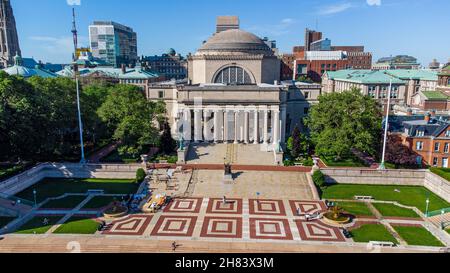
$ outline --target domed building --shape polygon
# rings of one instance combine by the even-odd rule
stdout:
[[[287,83],[280,82],[281,61],[271,48],[260,38],[253,34],[240,29],[238,25],[224,21],[228,24],[218,24],[216,33],[201,45],[195,54],[188,54],[188,81],[171,81],[152,84],[148,90],[147,97],[151,100],[163,100],[166,104],[168,120],[171,126],[174,138],[188,142],[203,143],[227,143],[259,145],[258,151],[275,152],[274,163],[279,164],[283,162],[282,148],[287,136],[296,124],[300,123],[310,106],[307,100],[312,99],[316,100],[320,92],[320,85],[304,85],[302,91],[291,81]]]
[[[17,53],[16,56],[12,59],[14,59],[14,65],[7,68],[3,69],[3,71],[10,75],[14,75],[19,76],[26,78],[29,78],[35,76],[39,76],[45,78],[56,78],[57,76],[55,73],[48,71],[44,69],[39,65],[37,65],[33,68],[25,67],[23,64],[22,56],[21,58]]]
[[[192,84],[211,83],[238,84],[254,84],[265,83],[272,84],[280,79],[280,61],[278,58],[262,39],[251,33],[238,29],[231,29],[214,34],[208,41],[206,41],[202,46],[194,55],[189,58],[189,78]]]

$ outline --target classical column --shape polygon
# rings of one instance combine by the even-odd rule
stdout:
[[[214,142],[217,143],[218,143],[220,135],[219,137],[220,130],[221,131],[219,127],[219,114],[222,112],[219,110],[215,110],[214,113]]]
[[[235,132],[234,143],[237,144],[240,142],[238,140],[239,136],[239,132],[240,132],[239,128],[238,124],[239,125],[238,119],[239,117],[239,111],[237,110],[236,109],[234,113],[235,127]]]
[[[184,112],[183,119],[184,119],[183,123],[183,127],[184,139],[187,141],[192,141],[191,127],[191,113],[190,109],[185,109]]]
[[[208,129],[208,119],[210,116],[210,111],[205,109],[203,112],[204,119],[203,122],[203,139],[205,142],[210,141]]]
[[[286,141],[286,126],[287,112],[285,108],[283,107],[281,110],[281,117],[280,115],[281,120],[280,125],[281,123],[281,133],[280,137],[281,143],[285,143]]]
[[[194,141],[197,142],[203,141],[202,140],[202,119],[201,115],[202,111],[198,109],[194,110]]]
[[[224,129],[223,127],[223,140],[225,143],[228,142],[228,136],[229,138],[228,129],[228,112],[229,114],[228,110],[225,110],[224,112],[223,125]]]
[[[244,124],[244,143],[247,144],[249,143],[249,111],[245,111]]]
[[[273,144],[275,145],[274,148],[278,145],[280,132],[280,121],[279,114],[280,116],[279,110],[274,110],[276,111],[273,111],[274,128],[273,129]]]
[[[259,127],[258,129],[259,123],[259,117],[257,108],[254,112],[254,142],[252,143],[257,144],[259,143]]]
[[[264,133],[263,131],[264,139],[264,143],[268,143],[269,140],[268,135],[268,113],[269,113],[267,109],[265,110],[264,111],[264,129],[263,127]]]

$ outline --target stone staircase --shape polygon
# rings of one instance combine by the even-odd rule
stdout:
[[[0,215],[2,214],[10,216],[15,216],[13,217],[20,216],[26,214],[30,211],[32,210],[32,206],[26,204],[20,203],[16,203],[18,202],[2,197],[0,197]]]
[[[450,223],[450,212],[442,215],[438,215],[428,218],[428,221],[435,225],[437,227],[441,228],[441,224],[444,223]]]

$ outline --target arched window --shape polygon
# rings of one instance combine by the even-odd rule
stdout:
[[[252,81],[250,76],[243,68],[235,66],[231,66],[223,69],[218,73],[213,83],[234,84],[252,84]]]

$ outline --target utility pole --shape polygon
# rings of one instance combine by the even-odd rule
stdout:
[[[387,108],[386,115],[385,123],[384,138],[383,147],[382,160],[379,170],[384,170],[386,169],[385,164],[385,157],[387,141],[387,137],[389,124],[389,120],[390,104],[391,97],[392,83],[392,79],[390,79],[390,83],[389,87],[388,96]]]
[[[78,44],[77,31],[75,17],[75,8],[72,8],[73,21],[72,22],[72,30],[74,47],[73,62],[73,71],[75,79],[76,84],[77,100],[78,120],[79,124],[80,142],[81,148],[81,158],[80,162],[81,164],[85,164],[86,163],[84,151],[83,130],[83,126],[82,122],[80,106],[80,92],[79,88],[78,69],[77,62],[76,64],[77,58],[77,50]]]

